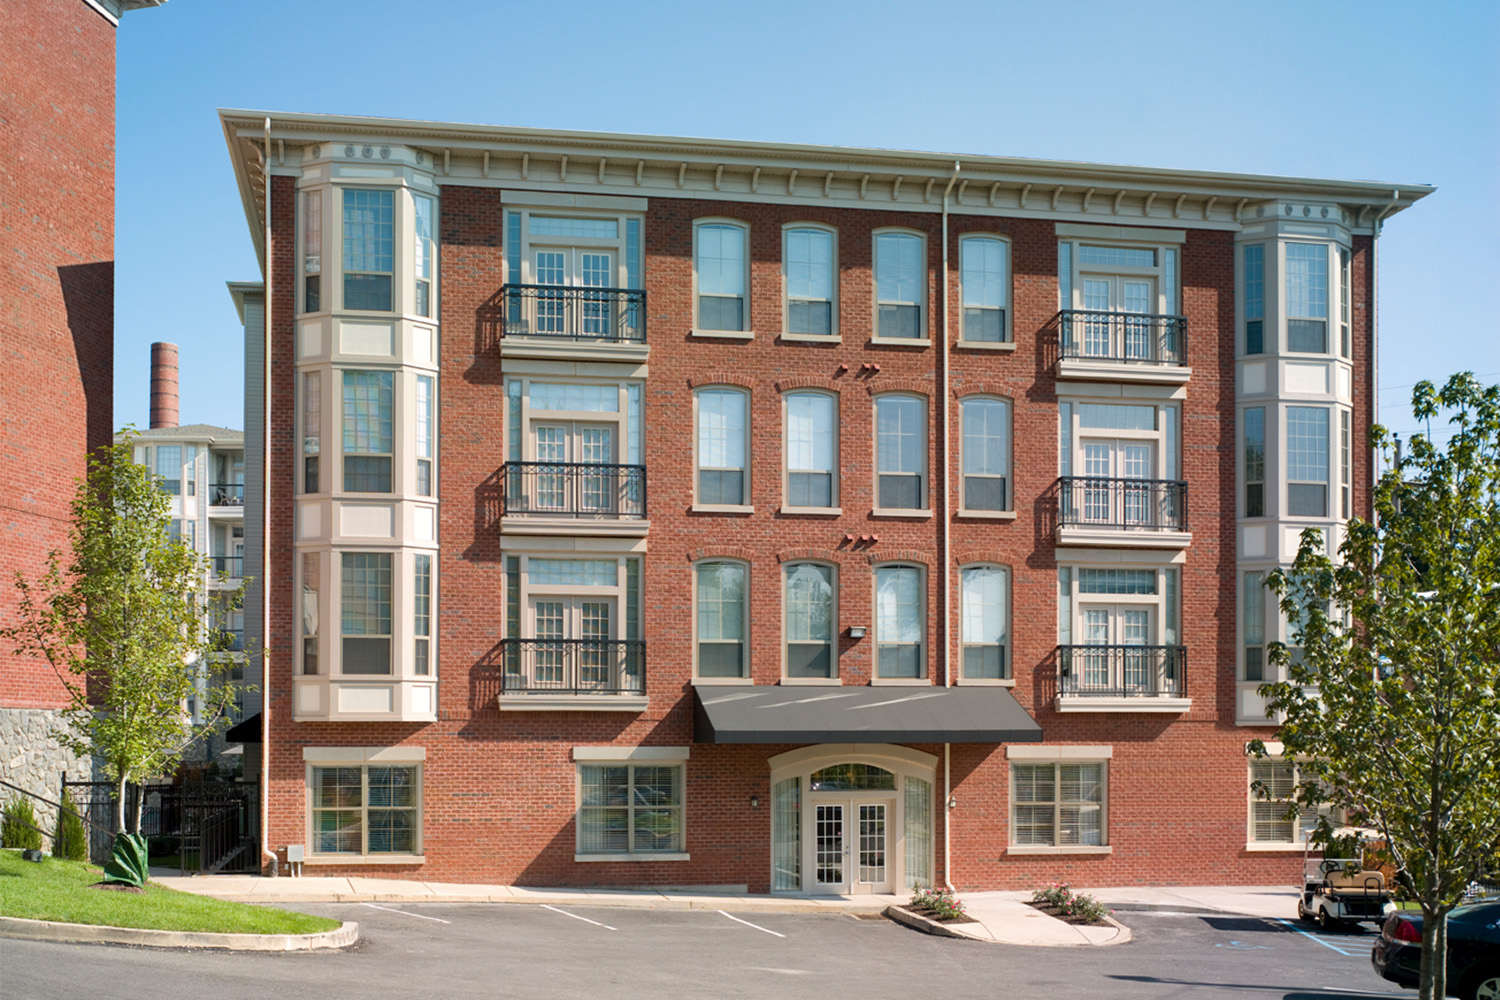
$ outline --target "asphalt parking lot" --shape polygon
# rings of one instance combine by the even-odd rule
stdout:
[[[882,919],[857,919],[846,914],[806,915],[506,905],[402,904],[319,904],[303,909],[361,923],[365,940],[346,953],[262,954],[177,951],[0,941],[0,996],[30,1000],[73,1000],[83,997],[153,1000],[341,998],[383,997],[506,998],[765,997],[826,1000],[833,996],[979,998],[998,997],[1221,998],[1299,1000],[1413,995],[1376,977],[1369,963],[1372,929],[1327,934],[1264,918],[1142,912],[1119,914],[1136,935],[1132,943],[1113,947],[1023,948],[925,936]]]

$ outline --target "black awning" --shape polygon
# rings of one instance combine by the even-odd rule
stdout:
[[[1043,736],[1040,726],[1016,700],[1008,688],[985,686],[939,687],[695,686],[695,741],[702,743],[738,744],[848,742],[949,743],[1042,742]]]
[[[225,743],[251,743],[258,744],[262,742],[261,721],[261,713],[256,713],[238,724],[228,729],[225,734]]]

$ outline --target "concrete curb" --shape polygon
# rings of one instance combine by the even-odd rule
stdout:
[[[88,944],[120,944],[164,948],[210,948],[237,951],[283,952],[340,949],[351,946],[359,940],[358,922],[346,922],[334,930],[308,935],[189,932],[66,923],[0,916],[0,938]]]
[[[595,907],[670,910],[724,910],[742,912],[807,914],[882,913],[888,903],[863,904],[795,899],[765,899],[738,897],[597,896],[592,898],[571,895],[451,894],[357,893],[321,893],[274,895],[218,895],[214,897],[254,905],[327,904],[394,903],[461,905],[497,904],[504,905],[529,905],[552,904],[573,907]]]
[[[896,922],[930,935],[959,939],[980,940],[989,940],[960,929],[961,925],[974,923],[974,921],[957,922],[946,924],[912,912],[900,906],[892,905],[883,910],[883,915]]]

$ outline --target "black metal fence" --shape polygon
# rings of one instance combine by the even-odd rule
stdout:
[[[507,639],[502,642],[502,658],[504,665],[503,692],[509,694],[538,693],[584,695],[643,695],[645,691],[645,642],[640,640],[540,639]]]
[[[1093,697],[1183,697],[1185,693],[1186,648],[1182,646],[1116,645],[1065,645],[1058,647],[1059,693],[1064,696]]]
[[[646,517],[646,486],[645,467],[640,465],[522,462],[508,462],[503,467],[505,490],[502,512],[507,515],[612,519],[636,519]]]
[[[237,580],[243,578],[244,556],[240,555],[215,555],[210,557],[212,561],[212,569],[215,574],[230,580]]]
[[[1165,480],[1074,476],[1059,478],[1059,524],[1066,526],[1137,529],[1163,531],[1187,531],[1187,482]]]
[[[1060,358],[1129,363],[1145,363],[1186,366],[1186,318],[1182,316],[1089,310],[1064,310],[1059,313]]]
[[[638,289],[599,288],[551,285],[509,284],[501,288],[501,298],[504,304],[506,334],[581,340],[644,344],[646,340],[646,292]]]
[[[228,781],[206,781],[172,785],[146,785],[142,795],[140,786],[129,784],[126,791],[126,825],[133,828],[139,803],[141,834],[146,838],[152,866],[176,866],[182,874],[256,871],[259,861],[254,833],[258,815],[258,787],[254,782]],[[65,773],[61,789],[87,824],[90,860],[98,865],[107,861],[112,850],[118,787],[112,782],[68,780]]]

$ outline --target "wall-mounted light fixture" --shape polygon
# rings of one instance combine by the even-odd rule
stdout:
[[[759,800],[758,795],[753,794],[750,799],[750,804],[752,809],[759,809]]]
[[[848,634],[851,639],[862,639],[866,637],[867,629],[865,626],[850,626],[848,630]]]
[[[947,805],[949,809],[956,809],[957,803],[956,797],[951,796],[948,800]]]

